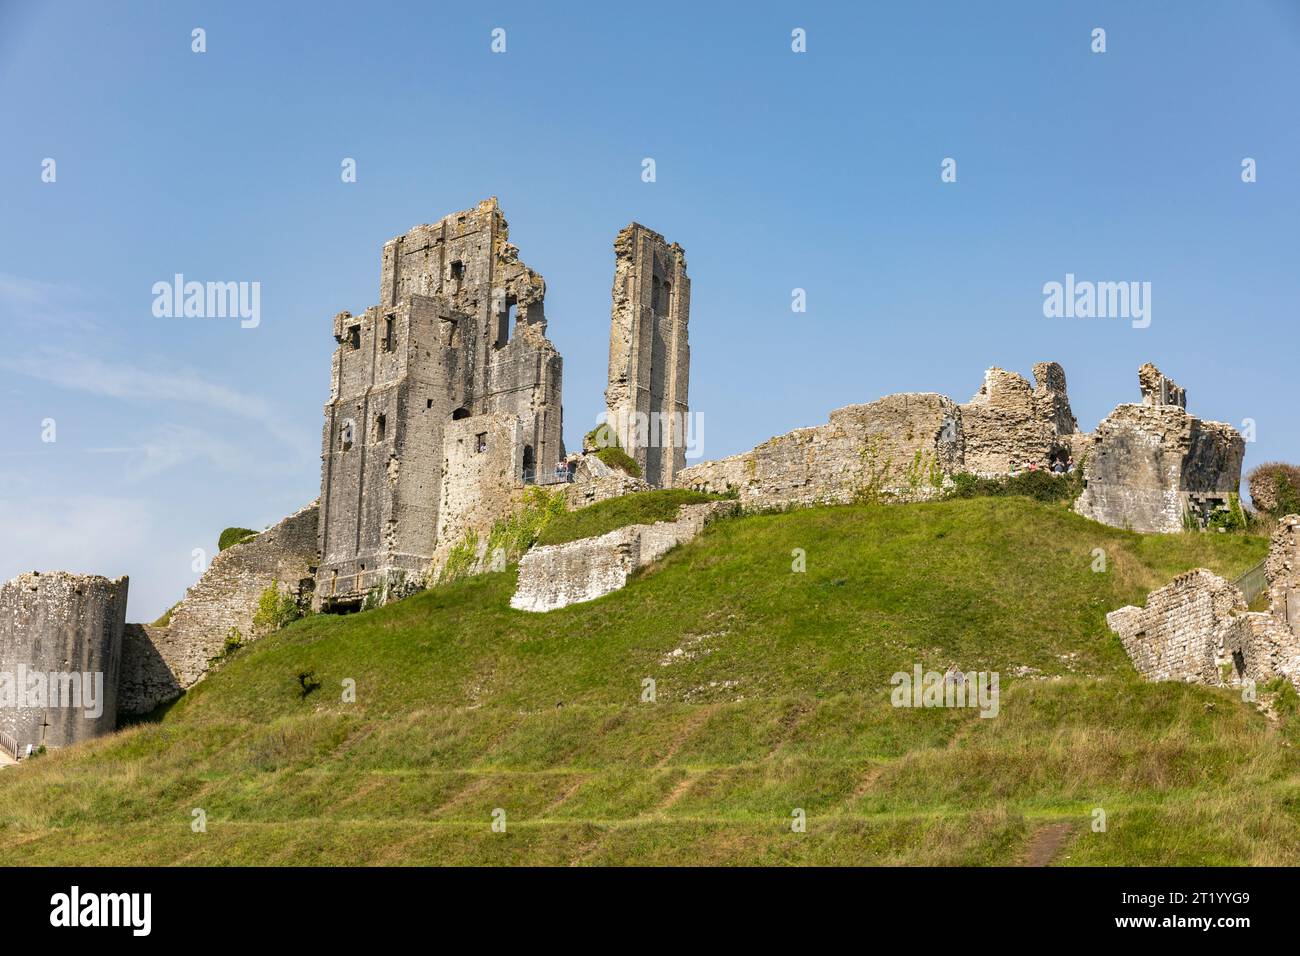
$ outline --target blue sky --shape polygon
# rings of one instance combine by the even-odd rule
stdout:
[[[1136,367],[1151,359],[1188,389],[1194,414],[1258,428],[1246,462],[1300,458],[1295,396],[1300,204],[1300,2],[675,4],[45,3],[0,0],[0,419],[0,580],[32,568],[131,575],[130,620],[152,619],[196,579],[191,555],[231,524],[263,528],[317,495],[322,404],[327,399],[333,313],[375,303],[383,241],[497,194],[523,259],[547,278],[549,334],[564,355],[566,435],[572,447],[603,408],[614,234],[635,219],[685,246],[692,282],[691,407],[704,414],[706,459],[735,453],[791,428],[824,422],[830,409],[897,391],[939,391],[965,402],[993,364],[1028,374],[1035,360],[1062,361],[1081,427],[1089,431],[1117,403],[1137,399]],[[151,286],[179,272],[191,279],[261,283],[261,326],[243,330],[235,320],[155,318]],[[1150,281],[1152,322],[1044,318],[1042,285],[1070,274],[1097,281]],[[342,158],[357,159],[357,183],[340,181]],[[791,289],[807,289],[807,313],[791,312]],[[1256,159],[1258,182],[1241,182],[1242,158]],[[944,157],[957,160],[957,182],[939,181]],[[807,53],[791,52],[793,28],[807,30]],[[1092,28],[1106,29],[1106,53],[1090,51]],[[206,29],[207,53],[191,52],[193,28]],[[506,30],[506,53],[489,49],[495,27]],[[56,159],[56,182],[41,182],[43,159]],[[643,158],[656,160],[656,182],[641,181]],[[56,421],[56,442],[41,441],[44,420]]]

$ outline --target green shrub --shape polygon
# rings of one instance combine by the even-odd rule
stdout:
[[[1273,512],[1276,516],[1281,516],[1300,513],[1300,478],[1291,477],[1280,473],[1275,476],[1274,486],[1276,503]]]
[[[1246,531],[1247,523],[1241,507],[1238,495],[1230,494],[1229,508],[1216,510],[1212,512],[1207,522],[1207,530],[1228,532]]]
[[[281,591],[278,580],[274,580],[271,585],[262,592],[253,620],[255,630],[262,633],[278,630],[302,616],[302,612],[293,595]]]
[[[219,551],[223,551],[236,544],[244,543],[259,533],[248,528],[230,527],[222,531],[219,537]]]
[[[988,478],[966,473],[957,474],[953,478],[953,486],[948,496],[954,498],[1017,496],[1029,497],[1041,502],[1073,502],[1083,490],[1083,470],[1080,464],[1071,472],[1063,475],[1055,474],[1045,470],[1022,472],[1016,475]]]
[[[243,647],[245,643],[242,633],[235,627],[231,627],[228,631],[223,643],[222,651],[208,661],[209,665],[214,666],[226,660]]]
[[[1256,509],[1272,517],[1279,517],[1293,513],[1300,513],[1300,466],[1281,462],[1268,462],[1258,466],[1249,473],[1248,480],[1250,495]]]
[[[305,698],[314,691],[318,689],[322,686],[321,682],[313,670],[299,672],[297,676],[299,687],[299,694],[300,698]]]

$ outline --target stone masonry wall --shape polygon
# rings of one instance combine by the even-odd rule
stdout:
[[[1145,607],[1126,606],[1107,615],[1108,626],[1117,633],[1136,669],[1146,679],[1155,681],[1174,680],[1214,685],[1235,684],[1247,679],[1260,684],[1279,676],[1295,681],[1300,680],[1300,641],[1282,626],[1270,612],[1249,612],[1242,593],[1235,585],[1203,568],[1177,576],[1170,584],[1149,594]]]
[[[661,558],[670,549],[695,538],[708,521],[737,509],[733,500],[681,506],[676,521],[634,525],[618,529],[600,536],[561,544],[532,548],[520,562],[517,588],[510,605],[519,610],[543,612],[594,599],[622,588],[635,570]]]
[[[0,729],[15,739],[21,754],[30,746],[62,747],[110,732],[116,727],[124,624],[129,581],[124,577],[115,579],[64,572],[42,573],[24,573],[0,587]],[[33,674],[40,675],[46,689],[42,697],[33,696]]]
[[[1074,510],[1102,523],[1144,532],[1176,532],[1181,530],[1191,493],[1227,498],[1238,492],[1245,440],[1230,425],[1196,419],[1178,405],[1121,404],[1098,426],[1086,451],[1085,488]]]
[[[436,549],[433,562],[433,574],[437,572],[450,550],[462,542],[471,530],[479,535],[481,546],[486,546],[486,537],[494,523],[519,508],[524,488],[522,477],[524,442],[523,426],[514,414],[498,413],[472,417],[448,423],[445,434],[442,491]]]
[[[1097,428],[1084,446],[1086,487],[1074,506],[1078,513],[1103,523],[1143,532],[1177,532],[1183,528],[1186,514],[1196,515],[1201,522],[1212,508],[1229,506],[1239,490],[1245,439],[1228,424],[1202,420],[1185,412],[1186,392],[1148,362],[1138,370],[1141,403],[1119,405]]]
[[[252,622],[261,594],[276,581],[280,590],[307,601],[317,560],[318,506],[314,503],[283,520],[247,543],[234,545],[216,555],[207,570],[172,611],[168,626],[131,625],[125,643],[119,707],[123,714],[145,714],[177,696],[204,676],[212,659],[221,654],[228,636],[235,631],[243,642],[259,636]]]
[[[619,232],[615,240],[615,274],[613,283],[606,419],[615,430],[621,445],[638,464],[646,481],[657,487],[672,487],[675,474],[684,468],[689,386],[689,320],[690,286],[684,253],[680,245],[667,243],[663,236],[634,222]]]
[[[1280,519],[1271,540],[1270,550],[1265,570],[1269,591],[1272,614],[1282,626],[1295,636],[1300,637],[1300,515],[1289,515]]]
[[[1145,607],[1125,607],[1107,614],[1107,625],[1117,633],[1139,673],[1151,680],[1172,680],[1216,684],[1220,681],[1218,644],[1221,630],[1237,615],[1246,613],[1247,608],[1239,590],[1229,582],[1205,569],[1198,569],[1178,576],[1168,585],[1149,594]]]
[[[377,587],[385,594],[425,575],[439,548],[439,507],[445,499],[442,470],[447,428],[468,417],[509,414],[518,421],[525,461],[551,468],[563,457],[562,358],[546,337],[545,280],[521,261],[495,197],[430,224],[419,225],[383,245],[379,303],[356,318],[346,311],[335,317],[330,400],[323,411],[319,605],[327,609],[356,607]]]
[[[1076,420],[1070,408],[1064,371],[1059,364],[1043,362],[1033,367],[1037,385],[1033,386],[1020,375],[997,368],[989,369],[979,393],[960,407],[965,441],[963,467],[965,471],[988,476],[1006,475],[1015,469],[1035,463],[1042,467],[1048,466],[1053,453],[1068,459],[1080,437]]]
[[[690,467],[677,474],[676,486],[720,493],[737,488],[741,504],[748,508],[852,502],[863,487],[877,481],[881,488],[904,498],[923,498],[938,491],[930,482],[930,467],[933,463],[944,476],[960,470],[963,454],[963,435],[960,409],[950,398],[932,393],[902,393],[885,397],[869,404],[848,406],[832,412],[827,425],[799,429],[766,442],[747,453]]]

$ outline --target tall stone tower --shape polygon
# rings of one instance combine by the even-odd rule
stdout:
[[[562,358],[545,335],[544,280],[520,261],[517,249],[508,242],[508,224],[494,198],[388,241],[383,248],[379,304],[356,316],[344,311],[335,317],[331,393],[324,411],[319,535],[321,555],[315,599],[321,607],[344,610],[357,606],[370,589],[418,581],[435,553],[446,463],[445,432],[454,431],[458,449],[468,430],[473,453],[488,452],[489,434],[518,441],[519,483],[540,468],[552,468],[564,454],[562,431]],[[477,416],[516,418],[519,428],[469,428]]]
[[[606,393],[607,417],[625,450],[637,461],[647,482],[662,487],[671,486],[674,474],[685,467],[688,403],[689,355],[688,330],[690,286],[683,249],[676,243],[669,245],[662,235],[634,222],[619,232],[614,243],[616,265],[613,287],[608,383]]]

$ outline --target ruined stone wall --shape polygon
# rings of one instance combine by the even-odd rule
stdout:
[[[1205,569],[1197,569],[1178,576],[1168,585],[1149,594],[1145,607],[1128,606],[1107,614],[1107,625],[1116,632],[1139,673],[1151,680],[1172,680],[1216,684],[1220,681],[1218,642],[1222,630],[1237,615],[1246,613],[1247,607],[1239,590],[1229,582]]]
[[[1079,438],[1077,422],[1069,406],[1064,369],[1058,364],[1043,362],[1034,366],[1036,385],[1032,386],[1021,375],[998,368],[988,369],[981,389],[970,401],[960,406],[965,438],[963,467],[966,471],[988,476],[1004,475],[1033,463],[1041,467],[1049,466],[1053,456],[1069,459]]]
[[[1296,636],[1300,638],[1300,515],[1289,515],[1280,519],[1271,539],[1270,549],[1265,568],[1272,613],[1280,625]]]
[[[1249,612],[1241,592],[1235,585],[1203,568],[1177,576],[1172,583],[1149,594],[1145,607],[1126,606],[1107,615],[1108,626],[1117,633],[1134,666],[1145,679],[1157,681],[1172,680],[1215,685],[1240,683],[1243,679],[1263,683],[1279,676],[1295,681],[1300,679],[1300,640],[1280,625],[1271,613]]]
[[[1197,419],[1177,405],[1128,404],[1117,407],[1096,429],[1086,449],[1085,489],[1074,507],[1082,515],[1107,524],[1144,532],[1177,532],[1183,528],[1184,513],[1191,507],[1190,494],[1226,499],[1238,492],[1245,440],[1229,425]]]
[[[322,485],[320,539],[322,583],[319,599],[359,595],[397,574],[419,575],[433,550],[440,480],[442,428],[463,400],[465,372],[454,350],[434,345],[458,318],[444,301],[412,296],[386,317],[373,308],[357,319],[343,312],[335,320],[334,374],[322,443]]]
[[[231,546],[215,556],[207,570],[172,611],[168,626],[131,625],[125,645],[118,708],[125,714],[146,714],[196,683],[208,670],[211,660],[221,654],[232,631],[244,642],[260,636],[252,622],[264,590],[277,583],[281,591],[309,601],[317,559],[318,508],[315,502],[245,543]]]
[[[510,414],[521,424],[525,457],[542,467],[563,457],[562,359],[545,336],[544,280],[520,261],[517,249],[508,242],[508,226],[494,198],[429,225],[421,225],[385,244],[381,263],[380,304],[356,318],[345,312],[336,317],[331,399],[326,406],[322,450],[321,576],[316,598],[321,606],[355,606],[372,589],[423,576],[438,548],[439,508],[444,499],[443,474],[445,432],[450,423],[472,416]]]
[[[116,579],[62,572],[22,574],[0,587],[0,730],[14,738],[21,754],[28,746],[54,748],[82,741],[113,731],[117,721],[124,623],[129,582],[126,576]]]
[[[702,531],[707,522],[736,509],[736,503],[731,500],[681,506],[675,521],[633,525],[615,530],[601,536],[531,549],[520,562],[517,589],[511,600],[512,608],[537,612],[543,612],[594,599],[622,588],[634,571],[659,559],[673,547],[691,540]]]
[[[1175,405],[1182,408],[1186,408],[1186,392],[1171,379],[1161,373],[1153,363],[1146,363],[1139,368],[1139,386],[1143,404],[1152,405]]]
[[[589,476],[577,475],[574,482],[563,486],[567,510],[575,510],[603,501],[629,494],[650,490],[651,486],[642,479],[633,477],[614,469],[605,467],[608,473],[598,476]],[[600,465],[598,459],[592,459]]]
[[[668,244],[662,235],[633,222],[619,233],[614,242],[616,262],[612,298],[610,348],[606,397],[607,419],[623,447],[640,467],[645,480],[658,487],[672,487],[675,474],[685,467],[689,374],[689,348],[688,333],[690,286],[684,253],[679,244]]]
[[[462,542],[470,531],[479,534],[481,545],[486,545],[486,536],[496,521],[509,515],[520,506],[523,491],[522,474],[525,440],[523,424],[512,413],[494,413],[450,422],[444,435],[442,499],[439,511],[438,545],[434,561],[435,569],[444,560],[449,550]]]
[[[743,507],[755,508],[852,502],[864,488],[871,487],[913,501],[937,494],[932,467],[940,478],[961,470],[964,440],[961,411],[948,397],[932,393],[893,394],[870,404],[849,406],[832,412],[827,425],[800,429],[770,440],[744,454],[687,468],[676,475],[676,486],[719,493],[736,488]]]

